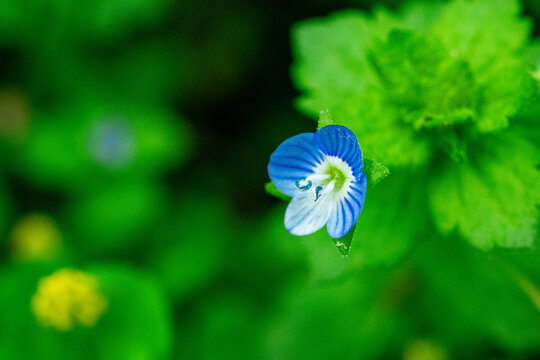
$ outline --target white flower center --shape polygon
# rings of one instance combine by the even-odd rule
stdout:
[[[295,183],[297,188],[302,191],[309,191],[313,193],[313,200],[317,201],[320,197],[331,194],[332,196],[340,198],[347,194],[351,182],[354,178],[352,169],[347,163],[337,156],[325,156],[323,161],[314,168],[314,172],[306,178],[297,179]]]

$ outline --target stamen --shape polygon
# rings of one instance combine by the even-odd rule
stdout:
[[[318,183],[325,180],[329,178],[331,176],[328,174],[324,174],[314,173],[306,178],[306,180]]]
[[[322,196],[321,191],[323,191],[323,187],[321,186],[317,186],[314,193],[315,197],[314,201],[316,201],[320,198],[321,194]]]
[[[332,180],[320,194],[321,196],[330,192],[334,190],[336,182],[336,180]]]
[[[295,181],[295,184],[298,189],[302,191],[305,191],[309,190],[312,186],[312,182],[310,180],[304,179],[299,179]]]

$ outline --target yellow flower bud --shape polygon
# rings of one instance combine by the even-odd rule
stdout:
[[[15,225],[11,233],[10,239],[11,255],[15,260],[22,261],[49,260],[55,258],[61,250],[61,235],[52,219],[46,215],[38,214],[29,214],[19,220]]]
[[[41,325],[47,327],[52,327],[61,331],[66,331],[71,330],[77,325],[85,327],[89,327],[94,326],[106,310],[108,305],[107,299],[100,293],[98,281],[93,275],[74,269],[61,269],[49,276],[43,278],[39,280],[38,288],[31,301],[31,307],[34,314]]]

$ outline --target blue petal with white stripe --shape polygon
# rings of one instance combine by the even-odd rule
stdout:
[[[361,181],[352,183],[349,191],[347,195],[337,202],[336,207],[329,217],[327,224],[327,229],[330,236],[334,238],[340,238],[347,234],[356,222],[362,210],[365,198],[367,186],[367,177],[362,173]]]
[[[330,125],[322,128],[314,134],[314,138],[313,140],[314,146],[321,150],[325,154],[332,156],[337,156],[347,163],[354,169],[358,168],[362,169],[363,165],[363,159],[361,150],[357,139],[355,135],[351,130],[344,126],[336,125]]]
[[[305,133],[291,137],[278,146],[271,156],[268,166],[268,172],[271,180],[281,192],[289,196],[293,197],[302,191],[296,186],[296,182],[304,179],[308,176],[313,173],[313,169],[322,162],[323,154],[313,146],[314,133]]]
[[[268,168],[269,176],[279,190],[293,198],[287,208],[284,221],[286,229],[293,235],[307,235],[317,231],[326,225],[331,238],[339,238],[347,234],[359,218],[365,200],[367,180],[363,170],[363,162],[361,149],[353,132],[344,126],[332,125],[319,129],[315,134],[306,133],[295,136],[280,144],[271,156]]]
[[[307,235],[315,232],[322,228],[327,223],[333,208],[328,203],[328,199],[321,199],[321,201],[314,202],[312,196],[307,192],[293,198],[287,208],[285,216],[285,227],[292,235]]]

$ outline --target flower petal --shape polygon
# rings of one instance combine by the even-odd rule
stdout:
[[[323,196],[317,201],[313,201],[313,194],[310,192],[306,192],[294,197],[288,205],[285,215],[285,227],[292,235],[307,235],[316,232],[326,224],[334,206],[333,196]]]
[[[289,196],[293,197],[302,192],[295,186],[295,181],[302,178],[305,178],[313,173],[313,169],[323,160],[323,154],[313,146],[313,133],[304,133],[292,137],[281,143],[271,156],[268,166],[268,172],[272,181],[280,191]]]
[[[363,162],[362,153],[357,139],[355,135],[351,130],[344,126],[336,125],[329,125],[320,129],[315,133],[313,141],[314,145],[324,153],[328,155],[339,157],[349,165],[353,170],[354,175],[358,178],[360,177],[359,171],[362,170]]]
[[[363,207],[367,186],[367,179],[363,172],[359,181],[352,182],[347,193],[336,205],[328,220],[327,228],[329,235],[333,238],[340,238],[347,234],[357,221]]]

